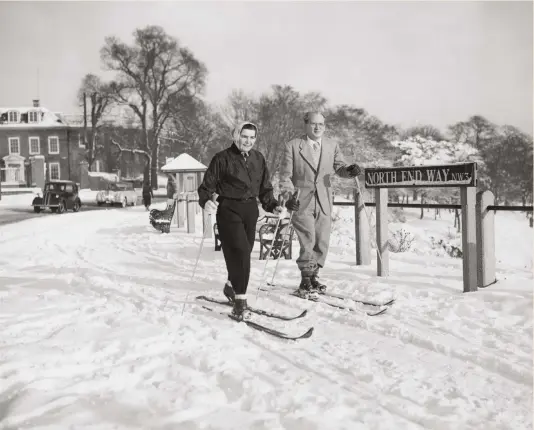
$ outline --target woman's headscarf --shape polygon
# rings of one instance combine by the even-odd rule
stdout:
[[[245,125],[250,125],[254,127],[256,131],[256,137],[258,134],[258,128],[254,123],[247,121],[240,121],[232,131],[232,138],[234,143],[236,143],[239,139],[242,130]]]

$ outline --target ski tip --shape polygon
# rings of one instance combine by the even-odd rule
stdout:
[[[207,299],[207,297],[203,295],[199,295],[201,296],[198,296],[194,299]]]
[[[302,339],[309,338],[311,337],[314,331],[314,327],[311,327],[306,333],[301,336]]]
[[[368,313],[369,316],[377,316],[382,314],[386,312],[387,310],[387,308],[385,308],[377,312],[373,313]]]
[[[306,316],[308,311],[309,310],[305,310],[296,318],[302,318]]]

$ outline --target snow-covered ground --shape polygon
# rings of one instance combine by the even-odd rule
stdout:
[[[193,297],[203,293],[220,298],[226,270],[221,252],[214,252],[213,239],[206,239],[195,279],[190,278],[202,238],[200,216],[195,235],[173,226],[169,235],[157,233],[150,225],[143,206],[114,211],[93,211],[38,218],[0,227],[0,429],[289,429],[293,430],[424,429],[532,429],[532,310],[532,230],[521,213],[498,213],[495,219],[499,283],[475,293],[463,294],[461,261],[432,248],[429,236],[454,240],[452,214],[442,210],[442,218],[418,220],[419,211],[404,210],[407,223],[391,223],[391,231],[405,227],[415,238],[413,251],[391,255],[389,278],[376,278],[376,257],[371,266],[355,266],[351,208],[340,208],[331,243],[331,253],[321,278],[336,292],[377,300],[396,297],[396,302],[383,316],[371,317],[289,297],[284,288],[299,283],[295,261],[280,260],[276,279],[281,286],[255,297],[265,262],[258,260],[258,244],[254,250],[249,303],[286,313],[308,308],[308,317],[287,323],[258,317],[261,322],[290,333],[300,333],[312,325],[316,330],[310,339],[293,342],[273,338],[203,309]],[[266,272],[270,280],[275,263],[271,261]]]

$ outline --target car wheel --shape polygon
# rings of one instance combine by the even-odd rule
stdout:
[[[73,212],[78,212],[80,208],[80,203],[77,201],[75,201],[73,205],[73,209],[72,207]]]
[[[65,202],[63,201],[61,201],[58,206],[57,211],[58,214],[62,214],[62,213],[66,212]]]
[[[37,206],[34,206],[34,211],[35,213],[39,213],[41,212],[41,208]]]
[[[121,205],[124,209],[127,205],[127,198],[125,197],[122,202]]]

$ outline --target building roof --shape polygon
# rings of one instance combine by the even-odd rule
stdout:
[[[38,107],[0,107],[0,127],[19,128],[28,128],[51,127],[66,127],[61,118],[60,114],[52,112],[46,108],[40,106]],[[31,111],[40,113],[39,122],[20,122],[20,114],[26,114]],[[19,113],[19,122],[15,123],[7,122],[1,120],[1,116],[11,111],[15,111]]]
[[[188,172],[195,171],[204,171],[208,168],[185,152],[174,159],[170,161],[162,167],[162,171],[168,173]]]

